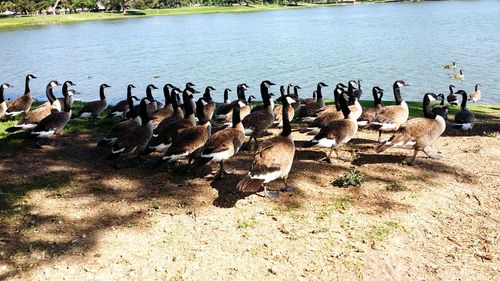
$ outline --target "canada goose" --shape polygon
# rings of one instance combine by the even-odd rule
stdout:
[[[439,98],[433,93],[428,93],[424,95],[423,104],[424,117],[413,118],[403,124],[390,139],[380,144],[376,148],[376,152],[379,153],[384,151],[391,147],[414,149],[414,154],[412,160],[407,164],[412,165],[419,151],[424,152],[429,158],[436,159],[439,158],[429,155],[425,148],[432,144],[445,130],[446,123],[442,115],[436,114],[430,110],[430,102]]]
[[[77,117],[89,118],[90,117],[92,118],[92,122],[96,122],[95,121],[101,112],[102,113],[107,108],[108,104],[104,91],[105,89],[110,87],[109,85],[104,83],[100,85],[100,90],[99,92],[100,96],[100,100],[88,102],[78,113]]]
[[[257,138],[261,136],[264,131],[272,126],[274,119],[274,114],[271,96],[269,93],[269,86],[276,85],[268,80],[266,80],[261,83],[260,89],[263,102],[264,109],[259,111],[252,112],[246,116],[242,119],[242,123],[245,129],[245,135],[250,136],[249,145],[252,139],[253,138],[257,144]]]
[[[454,122],[452,126],[454,129],[461,129],[465,131],[469,131],[470,132],[473,128],[475,121],[475,117],[474,113],[468,110],[466,106],[467,104],[467,94],[464,90],[459,90],[458,92],[457,90],[457,95],[461,95],[462,97],[461,106],[461,110],[455,114],[455,117]]]
[[[146,97],[149,101],[149,103],[147,105],[147,112],[149,117],[151,118],[152,114],[157,110],[163,107],[163,104],[159,102],[154,98],[152,93],[153,89],[157,89],[159,88],[152,84],[149,84],[146,88]]]
[[[374,117],[383,107],[383,103],[382,99],[384,90],[377,86],[376,86],[372,88],[372,93],[374,101],[374,107],[364,109],[362,114],[361,115],[358,119],[358,126],[364,126],[370,122],[371,122]]]
[[[455,70],[457,67],[456,63],[454,62],[451,63],[453,64],[447,64],[442,67],[445,69],[451,69]]]
[[[115,159],[115,167],[117,167],[118,156],[131,157],[136,156],[140,165],[141,161],[141,155],[143,151],[146,147],[150,140],[152,136],[153,132],[152,124],[149,117],[147,113],[147,106],[150,102],[148,97],[141,99],[139,113],[141,120],[141,124],[128,131],[128,132],[117,139],[112,148],[109,158]]]
[[[349,104],[350,105],[354,104],[356,97],[358,101],[361,97],[363,92],[361,85],[362,80],[360,79],[356,80],[350,80],[348,84],[349,86],[348,88]]]
[[[126,113],[130,110],[129,103],[128,98],[129,100],[129,96],[132,96],[132,90],[136,87],[132,84],[127,85],[127,98],[124,100],[122,100],[115,104],[115,105],[107,116],[107,118],[111,118],[121,116],[121,117],[125,117]]]
[[[29,112],[15,125],[6,129],[7,132],[14,132],[20,130],[30,130],[36,127],[36,125],[53,111],[61,111],[61,105],[58,99],[54,95],[53,88],[57,86],[61,86],[58,81],[52,80],[47,84],[46,89],[46,94],[48,101],[37,108]]]
[[[253,105],[253,100],[257,99],[256,98],[255,96],[251,95],[250,95],[247,100],[247,103],[250,107],[251,108],[252,103]]]
[[[227,174],[224,169],[223,165],[225,160],[227,160],[233,156],[238,152],[245,140],[244,128],[241,122],[239,111],[241,106],[242,108],[246,104],[239,100],[236,100],[233,105],[233,118],[232,127],[225,128],[210,136],[210,137],[204,146],[200,156],[198,165],[207,163],[210,161],[219,162],[220,168],[218,172],[215,176],[216,179],[221,177]]]
[[[203,95],[203,99],[206,103],[204,106],[203,111],[204,109],[204,114],[205,118],[211,121],[214,113],[215,111],[215,104],[211,96],[211,91],[215,91],[216,90],[215,88],[211,86],[207,86]]]
[[[459,73],[448,74],[450,75],[448,76],[452,79],[460,80],[464,80],[464,78],[463,69],[460,69]]]
[[[444,118],[445,121],[447,121],[447,119],[448,107],[444,105],[444,103],[445,99],[444,94],[441,93],[437,95],[437,100],[440,100],[440,104],[433,107],[431,110],[434,113],[440,115]],[[430,93],[429,93],[427,94],[432,94]]]
[[[157,136],[159,131],[163,130],[164,127],[171,123],[184,118],[184,111],[180,108],[178,100],[178,93],[180,93],[181,92],[179,88],[175,87],[170,91],[171,95],[171,101],[173,110],[173,114],[170,116],[161,120],[159,124],[156,127],[153,132],[153,137]],[[193,114],[193,122],[195,122],[195,118]]]
[[[224,103],[219,105],[216,112],[216,119],[221,119],[219,120],[226,119],[226,115],[230,113],[232,110],[233,104],[232,104],[230,99],[229,98],[229,92],[231,92],[231,89],[227,88],[224,91],[223,95],[224,99]]]
[[[317,92],[315,89],[313,92],[313,97],[311,98],[307,98],[303,100],[301,100],[301,104],[304,105],[311,103],[316,103],[317,99]]]
[[[31,74],[28,74],[25,79],[25,90],[23,95],[17,98],[11,102],[10,103],[3,117],[3,118],[8,119],[6,118],[14,117],[22,113],[26,113],[30,110],[33,100],[30,89],[29,84],[30,80],[33,79],[38,78]],[[0,110],[0,117],[2,117],[1,112]]]
[[[40,149],[39,139],[44,139],[49,138],[61,132],[69,121],[71,117],[71,111],[70,97],[74,92],[74,90],[63,92],[65,97],[64,104],[64,111],[54,111],[44,118],[34,127],[29,136],[36,138],[36,146]]]
[[[13,86],[9,85],[11,84],[5,83],[1,85],[0,86],[0,119],[5,114],[8,108],[7,107],[6,102],[4,96],[4,90]]]
[[[175,140],[179,133],[184,130],[188,128],[194,127],[196,123],[194,112],[195,109],[191,107],[191,99],[193,99],[193,93],[191,88],[186,88],[183,92],[183,102],[184,100],[186,114],[183,119],[178,116],[170,118],[170,122],[166,119],[167,121],[160,123],[154,131],[153,137],[151,139],[147,149],[145,152],[147,154],[156,151],[161,152],[165,152]],[[203,107],[202,109],[196,109],[198,112],[199,110],[203,111]],[[175,91],[172,92],[175,94]]]
[[[291,88],[294,86],[292,84],[288,84],[287,87],[287,96],[291,96]]]
[[[273,125],[279,127],[280,129],[283,125],[282,114],[282,109],[283,109],[282,105],[279,105],[274,108],[274,115],[275,119],[273,123]],[[289,106],[288,109],[288,115],[289,121],[293,120],[295,114],[295,110],[293,106]],[[285,97],[284,92],[285,92],[285,88],[282,84],[282,86],[280,86],[281,97]],[[296,99],[291,97],[291,95],[287,95],[287,97],[290,97],[296,101],[295,103],[297,103]]]
[[[108,135],[98,142],[97,146],[106,146],[114,144],[120,137],[126,134],[137,126],[139,126],[142,124],[139,114],[134,107],[134,99],[138,100],[136,96],[128,95],[127,99],[129,111],[126,113],[128,119],[124,120],[113,126]],[[130,89],[135,88],[131,83],[129,86]]]
[[[476,84],[474,90],[470,95],[469,101],[470,100],[472,100],[474,103],[479,101],[481,97],[481,93],[479,89],[480,84]]]
[[[262,109],[262,105],[257,106],[252,109],[251,104],[247,103],[246,97],[245,92],[249,87],[247,84],[243,83],[237,86],[237,92],[238,100],[239,100],[247,104],[243,107],[240,108],[240,117],[242,120],[253,111],[257,111]],[[231,126],[232,122],[232,112],[231,112],[227,114],[224,122],[224,126]],[[272,106],[274,107],[274,103],[271,99]]]
[[[65,103],[65,94],[67,94],[69,90],[68,89],[69,86],[77,86],[71,81],[65,81],[62,86],[62,89],[63,97],[58,99],[61,105],[61,109],[62,111],[66,109],[64,107]],[[74,102],[74,95],[68,95],[69,99],[69,104],[72,108],[72,106]]]
[[[197,86],[190,82],[187,82],[185,86],[185,89],[189,89],[190,92],[194,94],[200,93],[200,92],[193,88]],[[196,108],[196,105],[194,99],[192,99],[188,100],[191,102],[191,108]],[[183,103],[181,106],[184,112],[184,115],[186,115],[186,107],[185,102],[183,99]],[[195,117],[197,115],[196,111],[195,113]]]
[[[315,102],[311,102],[304,104],[304,107],[300,110],[299,115],[299,117],[306,117],[313,116],[318,109],[322,108],[325,104],[323,99],[322,90],[323,87],[328,87],[328,85],[323,82],[319,82],[317,85],[316,94],[316,100]]]
[[[272,138],[266,140],[261,143],[257,149],[255,155],[251,168],[247,175],[241,179],[237,185],[237,190],[241,192],[248,193],[257,192],[264,184],[264,191],[266,195],[271,198],[275,198],[280,194],[276,191],[268,191],[266,184],[276,179],[281,178],[284,184],[282,191],[292,191],[293,187],[289,186],[287,182],[288,176],[292,166],[295,153],[295,145],[291,135],[291,128],[287,113],[288,111],[289,103],[293,103],[296,101],[290,97],[283,98],[283,108],[282,112],[283,126],[281,134]]]
[[[174,112],[170,91],[172,89],[176,87],[171,84],[165,84],[163,88],[163,90],[165,102],[164,106],[160,109],[159,109],[152,113],[151,119],[153,126],[153,128],[156,128],[160,122],[166,118],[170,117]]]
[[[402,99],[400,89],[405,86],[410,86],[402,80],[396,80],[393,85],[393,89],[396,105],[387,106],[383,108],[379,111],[368,125],[368,128],[380,131],[379,134],[378,140],[380,143],[381,139],[382,132],[390,132],[398,130],[401,125],[406,122],[409,116],[409,111],[406,102]]]
[[[449,85],[449,93],[447,97],[447,102],[450,104],[458,105],[458,100],[455,94],[454,93],[453,88],[456,86],[452,85]]]
[[[331,163],[331,156],[332,152],[336,153],[337,158],[344,160],[346,160],[338,156],[338,149],[349,141],[356,133],[358,129],[356,118],[352,115],[347,103],[344,92],[338,97],[341,110],[344,117],[343,119],[334,120],[327,125],[322,127],[317,135],[310,141],[305,143],[303,147],[308,147],[317,146],[331,148],[330,152],[324,160],[329,163]]]
[[[343,84],[339,83],[334,91],[334,97],[335,105],[331,106],[325,106],[317,110],[315,114],[316,116],[309,117],[307,120],[313,120],[308,125],[308,126],[300,130],[301,133],[306,133],[312,135],[318,134],[321,127],[326,126],[334,120],[343,119],[344,117],[340,107],[339,100],[339,96],[345,93],[345,88],[344,90]],[[349,109],[356,112],[351,114],[354,117],[358,117],[360,111],[359,108],[355,108],[357,105],[350,106],[354,108],[356,109]],[[358,103],[360,108],[359,101]]]
[[[206,102],[200,97],[196,103],[196,104],[199,121],[199,125],[186,129],[180,132],[175,140],[166,152],[157,166],[162,163],[176,161],[184,158],[188,158],[188,163],[185,170],[188,170],[193,159],[198,157],[202,147],[203,147],[209,138],[211,133],[211,126],[209,120],[205,117],[203,108]]]

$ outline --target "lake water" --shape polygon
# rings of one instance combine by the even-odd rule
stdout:
[[[83,94],[79,97],[85,101],[98,99],[98,85],[105,82],[112,86],[107,93],[113,103],[124,98],[127,83],[134,83],[137,87],[135,95],[143,95],[147,84],[152,83],[160,87],[167,82],[181,87],[186,81],[192,81],[200,91],[207,85],[215,86],[214,98],[222,101],[222,90],[227,87],[234,89],[238,83],[245,82],[251,86],[249,93],[257,96],[260,80],[268,79],[278,84],[297,84],[302,86],[301,96],[309,98],[317,82],[324,81],[333,88],[335,83],[359,77],[365,90],[364,99],[371,99],[371,86],[378,85],[386,89],[386,99],[393,100],[391,87],[394,80],[403,79],[413,85],[402,92],[407,100],[421,100],[423,93],[430,91],[446,93],[450,82],[470,93],[475,83],[481,83],[484,103],[500,103],[500,1],[445,1],[441,2],[373,4],[242,13],[166,16],[127,20],[90,22],[67,25],[54,25],[36,28],[0,32],[0,81],[14,84],[16,88],[7,90],[6,97],[13,97],[22,93],[25,74],[32,73],[40,78],[32,81],[32,90],[37,98],[44,98],[46,84],[50,79],[71,80],[79,85],[75,88]],[[463,67],[466,79],[462,82],[450,80],[442,65],[453,61]],[[162,90],[157,90],[154,95],[162,100]],[[273,91],[280,93],[276,85]]]

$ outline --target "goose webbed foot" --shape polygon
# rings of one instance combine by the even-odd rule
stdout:
[[[279,196],[279,191],[274,191],[268,190],[266,186],[264,186],[264,192],[265,196],[271,199],[277,199]]]
[[[430,159],[437,160],[441,160],[442,158],[442,156],[440,155],[431,155],[425,150],[423,150],[424,154]]]
[[[406,160],[405,159],[402,163],[405,165],[412,166],[416,165],[414,164],[417,154],[418,154],[418,150],[416,150],[415,149],[414,154],[411,160],[410,161]]]
[[[219,170],[214,177],[214,179],[220,179],[228,175],[228,173],[227,172],[223,170]]]
[[[287,182],[287,178],[282,178],[282,181],[284,185],[284,188],[280,191],[287,192],[293,192],[295,189],[295,187],[289,186]]]
[[[330,164],[332,163],[331,158],[329,157],[323,157],[325,158],[321,158],[320,161],[323,162]]]

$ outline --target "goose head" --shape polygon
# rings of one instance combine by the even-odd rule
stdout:
[[[76,84],[71,81],[67,80],[69,81],[65,81],[63,85],[67,87],[70,86],[76,86]]]
[[[256,100],[256,97],[252,95],[251,94],[248,98],[248,103],[251,104],[252,103],[255,98]]]
[[[61,85],[58,81],[54,80],[53,80],[51,81],[50,81],[48,86],[52,88],[57,86],[61,86]]]
[[[481,85],[480,84],[476,84],[475,87],[475,91],[477,91]]]
[[[127,88],[130,89],[137,88],[132,84],[128,84]]]
[[[241,83],[243,84],[240,84],[242,89],[245,90],[246,90],[250,87],[245,83]]]
[[[25,77],[29,80],[38,78],[36,76],[32,74],[29,74]]]
[[[296,85],[292,88],[297,89],[303,89],[298,85]]]
[[[275,84],[268,80],[264,80],[263,82],[262,80],[261,86],[263,86],[267,88],[270,88],[270,86],[275,85]]]
[[[394,82],[394,87],[397,88],[401,88],[407,86],[411,86],[404,81],[402,80],[398,80]]]
[[[7,83],[5,83],[1,85],[1,88],[4,89],[11,88],[15,88],[13,86]]]
[[[323,82],[319,82],[317,86],[321,88],[324,87],[328,87],[328,85],[327,84]]]

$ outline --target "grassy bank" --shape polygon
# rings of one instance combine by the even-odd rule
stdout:
[[[271,5],[233,6],[230,7],[208,6],[185,7],[170,9],[157,9],[135,10],[131,11],[126,15],[114,12],[86,13],[59,15],[51,15],[29,16],[16,17],[0,18],[0,30],[4,30],[27,27],[48,25],[51,24],[67,24],[87,21],[104,20],[115,20],[156,16],[180,15],[189,14],[225,13],[252,12],[273,10],[282,9],[316,7],[318,5],[304,4],[297,6],[292,6],[276,5]]]

